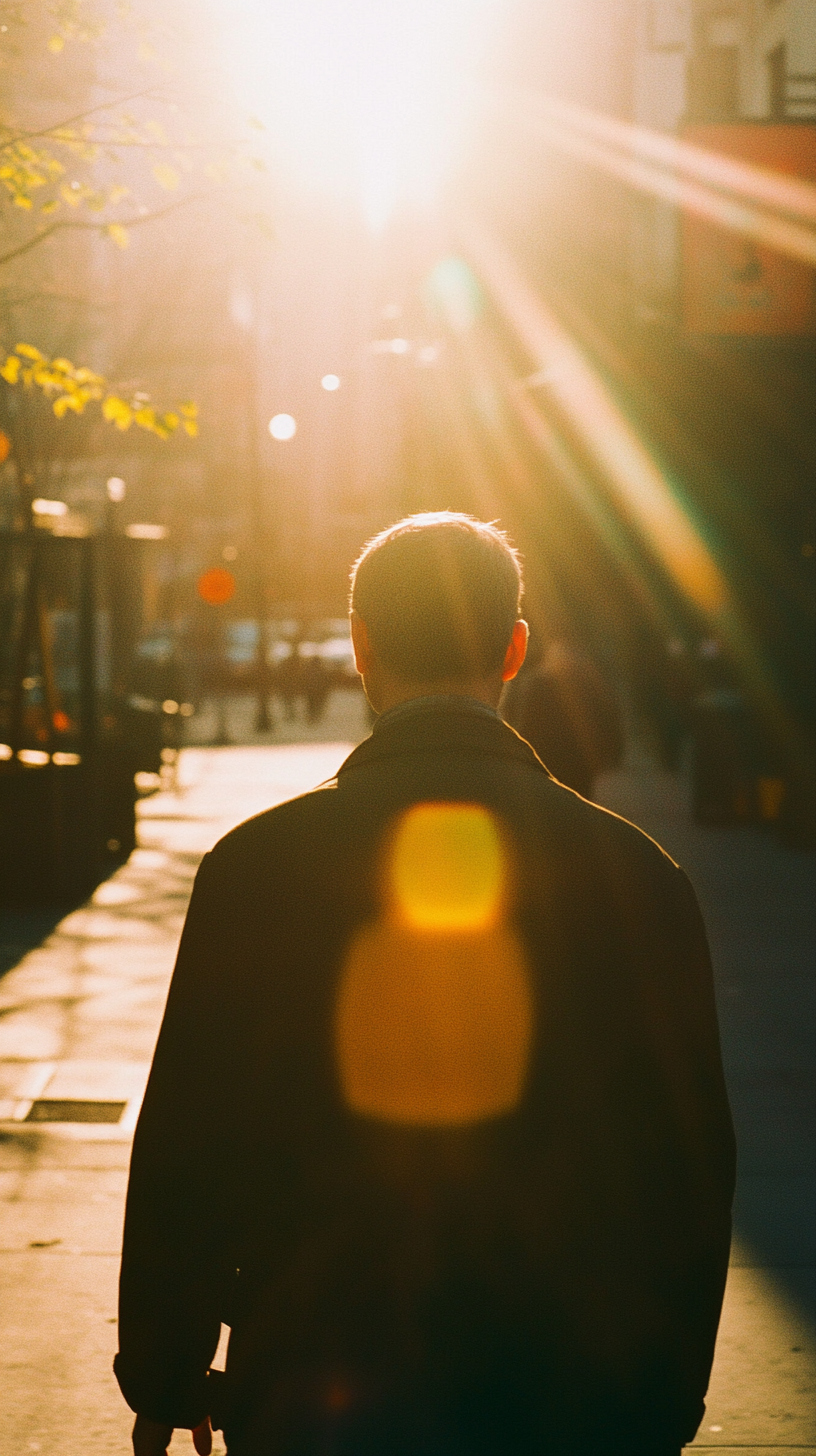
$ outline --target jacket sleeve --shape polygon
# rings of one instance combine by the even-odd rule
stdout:
[[[679,903],[673,929],[678,965],[684,973],[674,987],[675,995],[661,1008],[665,1030],[660,1039],[666,1056],[668,1079],[674,1090],[674,1120],[679,1136],[675,1148],[676,1161],[685,1170],[682,1182],[689,1260],[678,1262],[677,1271],[681,1274],[677,1305],[680,1366],[689,1398],[689,1422],[683,1438],[691,1441],[703,1413],[728,1270],[731,1233],[731,1210],[736,1178],[736,1145],[722,1062],[712,966],[705,928],[694,891],[683,870],[675,871]]]
[[[174,1427],[195,1427],[209,1412],[207,1372],[219,1339],[224,1279],[223,1221],[213,1174],[213,1138],[217,1101],[220,1095],[219,1014],[226,968],[222,940],[225,920],[218,904],[224,897],[212,856],[206,856],[197,875],[133,1146],[126,1210],[120,1285],[119,1322],[120,1349],[113,1366],[123,1394],[134,1411]]]

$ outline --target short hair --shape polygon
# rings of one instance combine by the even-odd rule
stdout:
[[[351,571],[350,606],[366,623],[374,653],[385,668],[405,682],[425,682],[466,680],[500,671],[520,608],[523,587],[520,557],[501,528],[465,514],[444,511],[411,515],[378,534],[366,544]]]

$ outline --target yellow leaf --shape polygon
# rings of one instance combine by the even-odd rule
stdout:
[[[32,200],[23,194],[19,193],[14,197],[14,205],[27,209],[31,209],[33,205]]]
[[[10,354],[0,370],[0,376],[10,385],[15,385],[18,381],[20,366],[20,359]]]
[[[165,163],[161,163],[154,166],[152,170],[155,178],[161,187],[166,190],[176,190],[179,184],[179,174],[174,168]]]
[[[179,416],[175,412],[169,411],[162,416],[162,422],[169,432],[176,430],[179,424]]]
[[[186,418],[191,419],[196,419],[198,415],[198,408],[194,401],[188,401],[179,405],[179,413]]]
[[[63,357],[59,357],[52,360],[51,366],[53,369],[68,373],[72,373],[74,369],[74,365],[70,361]]]
[[[198,434],[198,426],[195,420],[187,418],[183,422],[183,427],[185,431],[191,438],[195,438]]]
[[[102,406],[103,417],[109,422],[113,422],[118,429],[125,431],[129,428],[133,417],[133,412],[127,402],[115,395],[109,395],[104,400]]]
[[[68,410],[81,414],[84,410],[85,402],[80,396],[66,394],[53,401],[52,408],[57,418],[63,418]]]
[[[117,223],[109,223],[105,230],[107,234],[116,245],[121,249],[126,249],[129,244],[129,232],[125,227]]]
[[[60,375],[56,374],[49,368],[47,364],[43,364],[35,366],[33,377],[35,383],[47,392],[54,388],[61,388],[65,387],[65,382]]]
[[[49,214],[53,212],[58,208],[59,204],[57,200],[52,199],[41,206],[41,213],[45,214]]]
[[[130,189],[126,186],[117,184],[109,189],[108,196],[108,203],[113,206],[117,205],[123,198],[129,195]]]
[[[155,412],[151,405],[143,405],[137,409],[133,416],[135,423],[143,428],[152,429],[155,424]]]
[[[53,34],[48,41],[48,48],[52,53],[57,54],[61,52],[64,48],[65,42],[64,38],[58,34]]]
[[[45,358],[38,349],[31,345],[26,343],[18,343],[15,347],[15,353],[24,357],[37,361],[41,361]]]

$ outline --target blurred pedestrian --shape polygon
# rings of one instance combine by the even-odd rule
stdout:
[[[282,701],[285,719],[290,722],[296,718],[297,700],[302,688],[302,670],[297,644],[292,644],[283,658],[278,664],[276,674],[276,689]]]
[[[306,706],[306,716],[309,723],[316,726],[322,719],[331,690],[331,681],[323,660],[317,653],[313,654],[304,660],[302,669],[303,689]]]
[[[140,1456],[163,1454],[175,1427],[193,1428],[197,1451],[208,1450],[210,1422],[223,1427],[230,1456],[678,1456],[702,1418],[728,1261],[734,1154],[705,931],[686,875],[648,836],[557,783],[496,711],[503,683],[517,674],[526,649],[518,559],[500,530],[467,517],[443,513],[403,520],[367,545],[352,576],[352,630],[357,666],[379,719],[333,780],[234,829],[205,857],[196,881],[133,1148],[122,1261],[117,1378],[137,1416],[133,1443]],[[231,1328],[225,1375],[209,1371],[223,1322]]]
[[[548,645],[539,663],[517,679],[518,687],[504,704],[504,717],[531,745],[554,778],[590,799],[597,774],[619,766],[623,752],[623,737],[619,707],[615,695],[595,664],[567,640],[555,640]]]

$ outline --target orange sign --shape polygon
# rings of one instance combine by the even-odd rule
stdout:
[[[11,446],[11,442],[8,436],[2,431],[0,431],[0,463],[6,460],[10,452]]]
[[[217,567],[209,570],[200,576],[197,583],[197,590],[202,599],[210,605],[223,605],[230,601],[234,594],[236,585],[234,575],[224,568]]]
[[[816,332],[816,275],[813,268],[766,245],[753,242],[689,212],[682,213],[683,284],[683,315],[685,328],[691,332],[724,335],[809,335]],[[682,129],[682,139],[705,149],[782,174],[816,182],[816,127],[792,124],[691,125]]]

